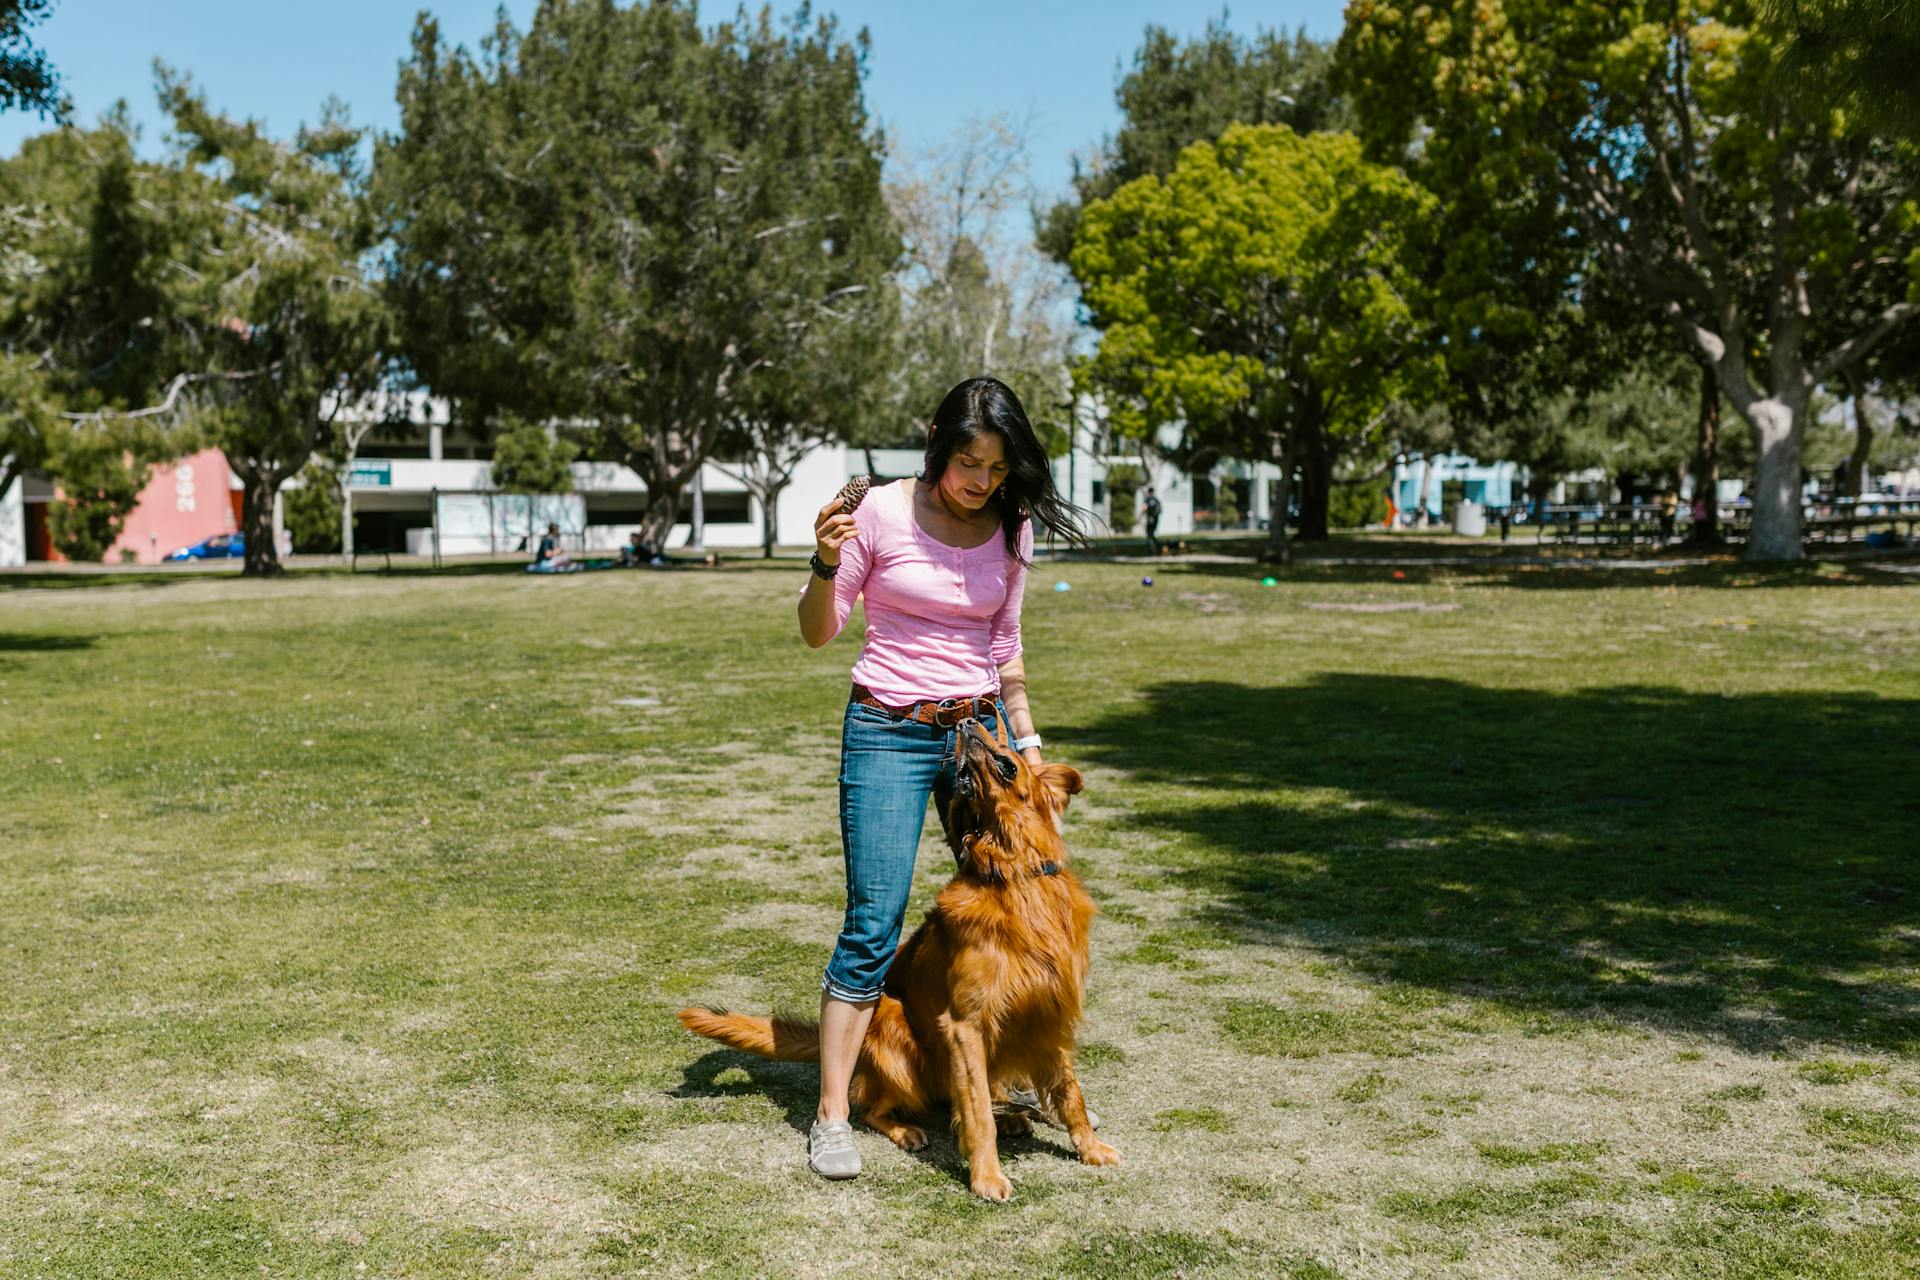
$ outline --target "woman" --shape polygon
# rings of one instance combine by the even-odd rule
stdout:
[[[848,904],[841,934],[821,982],[821,1097],[809,1140],[809,1166],[827,1178],[853,1178],[861,1165],[851,1137],[848,1091],[860,1048],[900,936],[928,799],[953,785],[954,724],[969,715],[997,735],[1004,724],[1015,748],[1037,767],[1042,743],[1029,710],[1019,628],[1021,601],[1037,521],[1072,543],[1085,541],[1077,511],[1055,491],[1046,457],[1014,392],[994,378],[978,377],[955,386],[933,416],[920,476],[873,489],[853,515],[841,514],[837,497],[816,519],[817,548],[798,609],[801,636],[816,649],[839,634],[857,597],[864,593],[867,628],[845,717],[839,786]]]

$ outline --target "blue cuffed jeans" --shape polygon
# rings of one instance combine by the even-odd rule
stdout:
[[[929,799],[936,797],[944,804],[957,780],[954,747],[956,730],[893,717],[875,708],[849,701],[845,715],[839,782],[840,817],[847,878],[847,906],[843,926],[820,986],[834,998],[857,1003],[877,998],[898,946]],[[1007,712],[996,695],[993,715],[981,718],[982,727],[997,737]]]

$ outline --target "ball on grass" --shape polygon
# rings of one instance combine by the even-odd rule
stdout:
[[[1261,585],[1264,587],[1272,587],[1277,586],[1277,578],[1271,576],[1267,576],[1262,579]]]
[[[1071,584],[1064,581],[1059,581],[1054,584],[1054,590],[1057,592],[1065,592],[1071,590]]]
[[[1146,587],[1153,587],[1153,578],[1150,576],[1144,576],[1141,581],[1141,584]]]
[[[1395,570],[1391,572],[1394,580],[1404,581],[1406,577],[1405,571]]]

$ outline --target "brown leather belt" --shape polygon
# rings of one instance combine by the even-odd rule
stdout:
[[[998,712],[991,695],[923,701],[904,708],[881,702],[865,687],[856,683],[852,685],[850,700],[882,711],[897,718],[908,719],[942,728],[952,728],[960,719],[993,716],[997,718]]]

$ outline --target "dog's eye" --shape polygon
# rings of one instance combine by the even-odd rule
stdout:
[[[1010,782],[1017,776],[1017,766],[1014,761],[1008,758],[995,756],[995,767],[1002,780]]]

